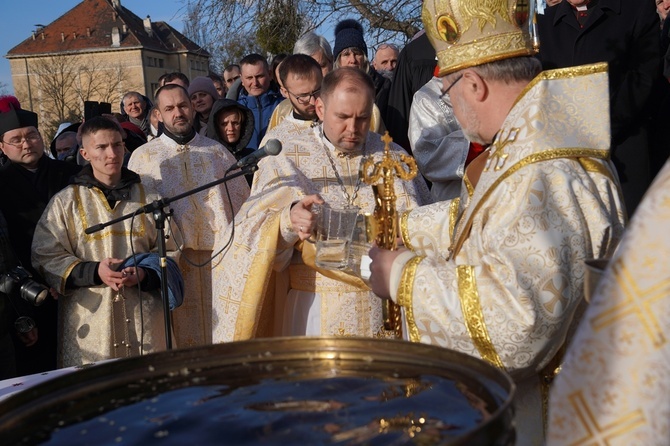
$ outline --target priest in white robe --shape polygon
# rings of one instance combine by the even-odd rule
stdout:
[[[584,259],[611,257],[622,234],[625,216],[617,177],[609,157],[610,137],[607,66],[602,64],[541,73],[529,36],[506,13],[515,10],[515,0],[499,0],[485,4],[463,0],[447,3],[430,0],[423,3],[424,25],[437,53],[443,94],[449,94],[455,115],[469,141],[490,146],[466,168],[460,198],[417,209],[402,215],[400,228],[406,249],[397,251],[371,250],[372,289],[381,297],[390,298],[401,305],[410,340],[444,346],[478,357],[510,373],[516,384],[517,445],[543,444],[547,391],[560,359],[560,352],[572,325],[583,311]],[[494,19],[475,23],[474,12],[490,15]]]
[[[278,156],[265,158],[259,163],[250,197],[237,216],[233,246],[218,266],[222,273],[216,276],[224,280],[215,288],[219,294],[214,298],[214,343],[278,335],[391,336],[383,328],[381,303],[362,280],[350,272],[316,268],[314,244],[305,241],[314,229],[314,218],[310,211],[312,204],[323,201],[334,207],[353,205],[370,214],[376,205],[371,187],[364,184],[358,175],[364,155],[379,161],[383,154],[384,145],[379,135],[368,131],[374,97],[374,88],[369,78],[358,69],[342,68],[327,75],[321,87],[321,95],[316,103],[316,110],[323,123],[298,134],[285,135],[274,133],[283,143],[283,150]],[[395,181],[398,209],[407,209],[428,202],[429,193],[423,179],[417,178],[409,182]],[[392,145],[393,155],[405,153],[398,145]]]
[[[85,229],[131,213],[160,198],[142,183],[137,174],[121,167],[125,151],[119,125],[105,118],[93,118],[81,126],[82,142],[81,154],[89,163],[73,179],[73,183],[53,197],[37,225],[32,243],[32,263],[49,285],[60,293],[58,331],[58,367],[81,365],[112,358],[122,358],[164,350],[166,346],[164,311],[160,293],[160,274],[149,268],[124,266],[124,260],[135,254],[147,253],[156,248],[156,230],[151,215],[141,214],[132,219],[123,220],[91,234],[86,234]],[[175,307],[180,303],[181,295],[170,306]]]
[[[181,348],[211,344],[212,299],[212,283],[216,281],[214,267],[221,259],[220,255],[210,262],[210,258],[225,246],[228,237],[222,235],[249,194],[249,186],[242,176],[226,183],[219,185],[173,202],[170,206],[174,211],[174,218],[182,233],[183,245],[179,265],[183,273],[187,292],[182,306],[173,313],[176,347]],[[161,136],[135,150],[129,162],[129,167],[141,176],[144,183],[155,189],[165,198],[172,197],[224,177],[226,172],[236,161],[233,155],[220,144],[195,132],[193,128],[193,112],[188,93],[180,85],[168,84],[159,89],[156,95],[156,101],[165,130]]]
[[[310,56],[302,54],[293,54],[284,59],[279,67],[279,74],[281,81],[281,92],[287,99],[278,105],[274,112],[266,133],[261,143],[263,147],[269,139],[277,139],[282,142],[286,139],[290,139],[311,127],[318,125],[319,119],[316,110],[316,100],[320,94],[323,77],[319,64]],[[288,104],[290,110],[282,112],[281,119],[277,121],[275,114],[279,110],[284,108],[284,104]]]

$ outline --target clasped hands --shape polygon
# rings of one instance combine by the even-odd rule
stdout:
[[[116,291],[124,287],[131,287],[135,286],[145,278],[146,273],[143,268],[131,267],[127,267],[117,271],[118,267],[124,262],[124,259],[106,258],[99,263],[98,274],[103,282],[111,288]]]

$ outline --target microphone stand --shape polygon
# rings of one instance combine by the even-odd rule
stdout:
[[[172,346],[169,303],[167,279],[167,264],[165,236],[165,221],[169,215],[172,215],[172,210],[165,212],[165,207],[173,202],[215,186],[241,176],[254,173],[258,169],[257,160],[249,165],[244,166],[236,173],[229,175],[231,171],[238,167],[235,163],[226,173],[224,177],[172,197],[164,198],[152,202],[131,213],[126,214],[122,216],[104,223],[91,226],[85,229],[85,234],[91,234],[99,231],[110,225],[123,221],[136,215],[140,215],[146,213],[151,213],[155,222],[155,226],[157,230],[157,241],[160,264],[161,280],[161,294],[164,313],[166,340],[166,344],[167,350],[171,350]]]

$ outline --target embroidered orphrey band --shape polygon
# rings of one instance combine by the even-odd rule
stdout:
[[[397,296],[397,304],[404,308],[408,331],[408,335],[411,342],[420,342],[420,334],[415,322],[413,313],[412,296],[413,287],[417,269],[419,264],[425,257],[421,256],[415,256],[407,262],[403,270]]]
[[[402,212],[400,216],[399,222],[400,226],[400,233],[404,246],[413,251],[415,251],[411,244],[410,236],[409,232],[408,221],[411,210],[407,210]]]
[[[504,370],[504,366],[492,343],[485,323],[482,309],[478,293],[474,271],[474,267],[466,265],[457,266],[457,272],[459,292],[462,310],[468,332],[475,346],[483,359]]]

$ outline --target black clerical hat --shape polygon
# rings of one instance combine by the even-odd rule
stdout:
[[[0,136],[8,131],[29,126],[33,126],[37,128],[38,124],[38,118],[37,114],[26,110],[18,109],[11,107],[9,111],[0,114]]]

